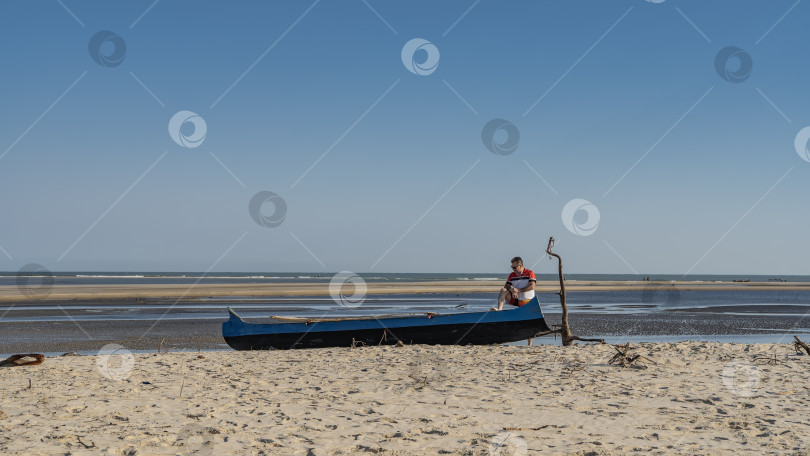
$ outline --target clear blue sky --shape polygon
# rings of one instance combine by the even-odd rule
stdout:
[[[1,76],[0,97],[0,270],[15,270],[34,261],[52,270],[265,271],[491,272],[505,270],[510,257],[521,254],[530,266],[541,258],[548,237],[554,235],[570,273],[630,273],[809,274],[810,166],[794,149],[794,137],[810,123],[808,3],[788,1],[661,1],[496,2],[491,0],[427,2],[339,1],[260,2],[142,1],[120,2],[63,0],[0,3]],[[204,119],[207,131],[199,147],[181,147],[168,132],[169,121],[178,111],[191,111]],[[413,73],[402,63],[402,47],[415,37],[431,42],[439,52],[439,65],[425,76]],[[272,191],[286,201],[286,218],[275,228],[258,225],[247,209],[253,195]],[[515,152],[503,155],[489,151],[482,140],[482,129],[492,119],[505,119],[520,132]],[[725,80],[716,69],[716,55],[727,46],[737,46],[754,65],[736,82]],[[598,211],[598,227],[583,209],[565,226],[562,209],[574,198],[589,201]],[[104,29],[119,38],[104,40],[91,58],[91,38]],[[127,44],[122,61],[107,62],[120,42]],[[741,60],[734,56],[722,68],[738,73]],[[495,133],[495,143],[504,143],[509,135],[503,128]],[[545,259],[534,269],[539,273],[554,271]],[[413,55],[417,65],[428,56],[424,48]],[[574,234],[577,225],[591,230],[588,236]],[[276,206],[265,204],[262,213],[271,217]],[[185,123],[180,134],[189,136],[194,128]]]

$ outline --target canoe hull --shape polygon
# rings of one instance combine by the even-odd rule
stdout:
[[[322,322],[274,324],[253,324],[244,322],[231,310],[231,318],[223,324],[223,337],[229,346],[237,350],[295,349],[304,348],[343,347],[368,345],[417,344],[446,345],[481,345],[513,342],[528,339],[548,329],[536,299],[521,308],[507,311],[440,315],[404,318],[387,318]]]

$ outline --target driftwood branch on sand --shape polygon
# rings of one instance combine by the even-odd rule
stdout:
[[[646,366],[637,361],[645,360],[649,362],[655,363],[654,361],[642,355],[630,353],[634,348],[630,346],[630,342],[628,342],[624,345],[614,345],[614,348],[617,352],[608,363],[618,365],[622,367],[632,367],[646,369]]]
[[[810,346],[801,340],[798,336],[794,336],[795,341],[794,342],[794,347],[797,353],[798,353],[802,352],[799,350],[804,349],[809,356],[810,354]]]
[[[15,354],[4,360],[0,361],[0,366],[5,367],[11,367],[31,365],[38,365],[44,363],[45,356],[41,354]]]
[[[558,271],[560,287],[560,291],[558,294],[560,297],[560,302],[562,309],[562,314],[561,323],[558,330],[556,329],[538,334],[538,336],[552,334],[561,334],[562,346],[572,346],[574,341],[595,342],[605,343],[603,339],[591,339],[578,337],[572,334],[568,320],[568,310],[566,300],[565,282],[563,272],[561,256],[551,250],[554,245],[554,238],[550,236],[547,247],[546,252],[549,256],[557,259],[558,263]]]

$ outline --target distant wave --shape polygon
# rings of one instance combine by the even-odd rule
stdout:
[[[254,275],[235,276],[227,275],[143,275],[125,275],[83,274],[77,274],[73,277],[82,278],[150,278],[169,279],[188,278],[192,279],[196,278],[215,279],[285,279],[308,278],[318,278],[313,276],[276,276]],[[10,278],[15,276],[6,276]]]
[[[39,278],[50,277],[54,277],[51,275],[42,275],[24,274],[20,274],[18,275],[0,275],[0,278],[7,278],[26,277]]]
[[[142,275],[86,275],[78,274],[74,276],[80,278],[143,278],[146,276]]]

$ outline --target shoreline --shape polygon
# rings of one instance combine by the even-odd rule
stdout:
[[[330,296],[330,283],[259,283],[187,284],[67,285],[52,286],[45,292],[34,288],[26,289],[11,285],[0,285],[0,302],[39,302],[58,301],[152,299],[171,299],[186,300],[213,297],[269,297]],[[751,282],[627,281],[586,281],[566,280],[566,291],[588,291],[701,290],[734,291],[769,290],[802,291],[810,290],[810,282]],[[367,294],[471,293],[486,292],[496,293],[506,280],[491,281],[435,281],[413,282],[366,282]],[[535,290],[539,292],[555,292],[559,290],[559,281],[538,281]],[[348,289],[354,286],[345,284]]]

